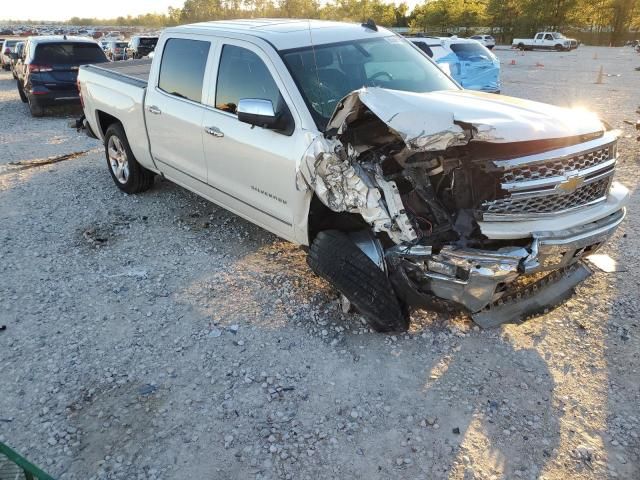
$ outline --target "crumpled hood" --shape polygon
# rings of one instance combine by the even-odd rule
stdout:
[[[505,143],[562,138],[604,132],[604,126],[595,114],[581,110],[574,110],[501,95],[467,91],[440,91],[424,93],[415,93],[372,87],[354,91],[341,101],[327,126],[327,130],[336,129],[339,134],[346,130],[349,123],[359,117],[366,107],[403,139],[408,148],[418,151],[438,151],[453,146],[466,144],[470,141],[486,141],[494,143]]]

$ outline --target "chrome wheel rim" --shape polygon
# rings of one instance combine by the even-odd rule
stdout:
[[[129,177],[129,167],[127,155],[121,140],[117,136],[113,135],[109,139],[107,148],[110,167],[113,174],[117,181],[122,184],[126,183]]]

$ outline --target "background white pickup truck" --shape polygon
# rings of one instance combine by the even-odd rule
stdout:
[[[594,115],[503,96],[464,91],[412,43],[371,23],[361,25],[299,20],[247,20],[189,25],[164,30],[152,61],[136,61],[81,67],[78,80],[89,130],[104,142],[107,165],[117,187],[130,194],[150,189],[158,173],[284,238],[309,247],[309,266],[338,289],[380,332],[407,329],[411,307],[441,308],[445,304],[468,311],[479,325],[490,326],[526,317],[563,301],[590,272],[581,260],[605,242],[624,218],[628,189],[613,181],[617,154],[617,138]]]
[[[578,40],[568,38],[558,32],[538,32],[533,39],[514,38],[512,42],[512,48],[516,48],[523,50],[544,49],[561,51],[574,49],[578,47]]]

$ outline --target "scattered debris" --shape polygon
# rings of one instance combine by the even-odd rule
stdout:
[[[101,246],[107,243],[108,239],[98,234],[95,228],[91,228],[84,231],[82,235],[85,240],[90,244],[97,247]]]
[[[157,386],[156,386],[152,384],[147,384],[140,386],[138,389],[138,394],[144,396],[145,396],[149,395],[153,393],[157,390]]]
[[[61,155],[53,156],[43,159],[27,160],[12,162],[8,162],[5,167],[8,172],[12,171],[21,170],[43,166],[77,158],[90,152],[93,150],[82,150],[84,151],[79,151]],[[0,173],[8,173],[6,172],[2,172],[0,169]]]
[[[588,262],[603,272],[607,273],[622,272],[628,271],[625,267],[621,265],[608,255],[604,254],[594,254],[587,257]]]

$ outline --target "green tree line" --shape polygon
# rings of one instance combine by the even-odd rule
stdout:
[[[74,25],[104,25],[160,27],[211,20],[266,17],[273,18],[308,18],[360,22],[371,18],[378,24],[390,27],[410,27],[412,31],[439,35],[454,34],[468,35],[480,32],[493,33],[500,41],[508,42],[515,36],[530,36],[539,30],[557,30],[574,36],[589,43],[610,44],[616,45],[640,35],[640,0],[428,0],[418,5],[411,11],[406,3],[392,3],[379,0],[334,0],[322,3],[317,0],[186,0],[182,8],[169,8],[167,14],[150,14],[109,19],[71,18],[68,23]]]

